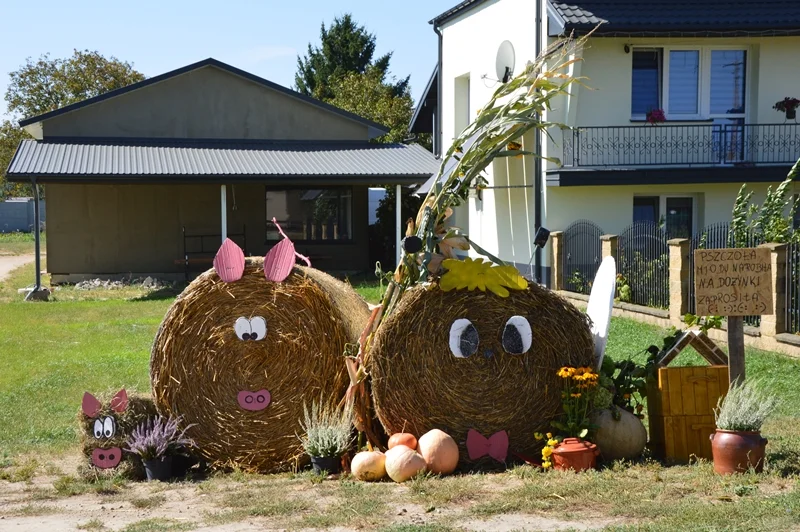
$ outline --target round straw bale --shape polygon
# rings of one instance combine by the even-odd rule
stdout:
[[[144,471],[142,463],[138,456],[124,451],[127,446],[127,439],[136,427],[150,418],[158,416],[152,397],[140,394],[133,394],[127,395],[127,406],[120,413],[110,408],[114,392],[100,393],[97,398],[103,407],[92,418],[84,413],[83,409],[79,409],[77,416],[79,429],[79,437],[83,455],[86,459],[85,466],[96,472],[98,467],[93,462],[93,456],[96,450],[105,451],[101,456],[105,459],[109,455],[119,452],[122,458],[118,465],[108,469],[116,474],[121,472],[125,476],[135,479],[144,479]],[[103,427],[103,431],[96,433],[95,428]],[[112,431],[105,432],[110,426]],[[107,418],[114,421],[106,422]]]
[[[323,407],[335,406],[342,398],[349,382],[343,359],[346,343],[356,343],[369,315],[367,304],[351,287],[318,270],[297,265],[283,282],[268,281],[264,276],[263,259],[249,258],[242,279],[229,283],[223,282],[214,270],[209,270],[191,283],[169,309],[156,337],[151,356],[151,378],[154,397],[158,410],[165,415],[181,415],[184,423],[193,426],[186,432],[195,442],[199,452],[213,464],[267,472],[285,470],[305,462],[299,438],[304,403],[320,402]],[[248,334],[248,319],[258,339],[242,337]],[[261,317],[267,334],[259,334],[262,329]],[[244,318],[244,330],[240,324],[240,318]]]
[[[497,459],[485,458],[470,460],[466,447],[467,434],[472,428],[487,438],[503,430],[509,435],[508,460],[515,454],[534,457],[542,443],[534,440],[534,432],[553,431],[549,423],[561,414],[562,381],[557,377],[558,368],[567,365],[593,365],[593,344],[588,321],[584,314],[553,292],[534,284],[521,291],[512,290],[508,298],[502,298],[490,292],[459,290],[444,292],[435,285],[413,287],[405,293],[396,311],[389,316],[376,333],[367,363],[377,416],[388,433],[411,432],[419,436],[432,429],[441,429],[458,441],[461,468],[477,468],[497,464]],[[530,326],[530,348],[523,354],[509,354],[505,348],[519,353],[523,334],[504,334],[507,324],[514,315],[524,318]],[[468,319],[474,328],[460,336],[466,352],[456,357],[451,349],[451,328],[456,320]]]

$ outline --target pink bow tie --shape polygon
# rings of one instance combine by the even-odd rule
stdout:
[[[487,438],[474,429],[469,429],[467,436],[466,445],[470,460],[476,460],[487,455],[500,462],[505,462],[508,453],[509,441],[507,431],[501,431],[494,434]]]

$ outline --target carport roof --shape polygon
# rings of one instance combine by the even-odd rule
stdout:
[[[399,184],[423,183],[438,168],[438,162],[431,153],[419,145],[389,144],[341,141],[289,141],[158,139],[97,139],[66,138],[22,141],[9,166],[7,177],[10,181],[26,181],[35,178],[38,183],[57,182],[153,183],[172,182],[200,182],[219,183],[255,181],[306,184],[394,183]]]

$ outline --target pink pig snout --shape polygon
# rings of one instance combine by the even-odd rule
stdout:
[[[122,456],[121,448],[115,447],[105,449],[99,448],[93,450],[92,455],[92,461],[93,465],[101,469],[107,469],[116,467],[120,463]]]
[[[239,406],[245,410],[254,411],[259,411],[265,408],[270,403],[271,399],[270,392],[264,389],[254,392],[243,390],[239,392],[237,398]]]

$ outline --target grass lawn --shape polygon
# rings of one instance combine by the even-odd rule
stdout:
[[[5,255],[21,255],[34,253],[34,233],[11,232],[12,233],[0,233],[0,256]],[[46,233],[41,233],[41,244],[43,251],[46,244]]]
[[[169,294],[134,291],[56,291],[54,303],[21,303],[10,287],[33,275],[31,267],[19,269],[0,290],[0,329],[0,349],[3,365],[0,375],[0,479],[0,517],[21,529],[47,519],[91,529],[152,530],[183,530],[234,523],[281,528],[383,528],[389,530],[443,530],[464,528],[545,529],[592,526],[637,530],[764,530],[800,528],[800,395],[796,391],[800,362],[775,354],[749,349],[747,355],[748,376],[763,375],[771,380],[782,401],[777,414],[763,431],[770,440],[768,473],[721,477],[714,474],[710,463],[669,467],[650,461],[619,465],[586,474],[540,473],[527,465],[499,474],[455,476],[443,479],[423,477],[401,486],[388,483],[364,484],[347,480],[323,482],[309,474],[266,476],[231,473],[215,475],[198,483],[132,484],[116,479],[90,484],[73,475],[73,470],[60,466],[78,448],[75,418],[83,391],[116,390],[123,386],[133,391],[149,392],[149,349],[159,323],[172,300]],[[660,346],[663,330],[637,322],[614,318],[609,336],[608,353],[616,359],[645,356],[641,351],[652,343]],[[353,284],[374,302],[378,296],[376,283],[354,280]],[[102,506],[120,508],[97,521],[85,508]],[[695,355],[683,353],[676,364],[699,362]]]

